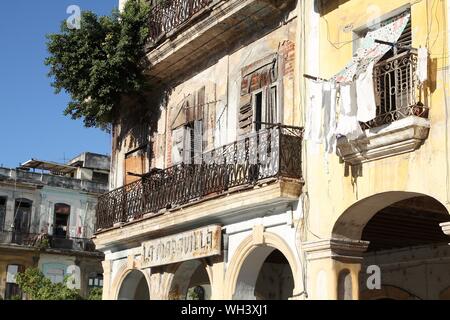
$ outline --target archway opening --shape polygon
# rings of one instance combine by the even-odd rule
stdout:
[[[416,195],[404,198],[401,193],[376,195],[367,201],[369,205],[364,200],[352,207],[342,216],[335,229],[338,235],[345,236],[353,240],[369,241],[369,246],[363,257],[359,288],[363,299],[389,298],[396,299],[438,299],[441,291],[450,284],[448,273],[450,269],[450,249],[448,245],[450,238],[443,233],[439,223],[450,221],[450,216],[445,206],[433,198],[425,195]],[[398,288],[397,292],[408,292],[408,295],[402,294],[386,296],[381,294],[386,286]],[[389,200],[383,207],[383,196],[387,196]],[[379,272],[368,272],[375,266]],[[376,210],[371,211],[375,206],[375,198],[378,202]],[[396,201],[392,201],[396,195],[401,197]]]
[[[254,249],[245,260],[239,272],[233,299],[238,300],[287,300],[293,296],[294,286],[295,287],[293,273],[288,261],[281,251],[271,247],[266,246]]]
[[[209,276],[205,266],[200,260],[191,260],[183,263],[179,265],[173,277],[169,293],[169,300],[211,300],[211,286]]]
[[[439,223],[450,221],[450,216],[444,206],[436,200],[427,196],[421,196],[400,201],[386,207],[377,212],[368,222],[363,229],[362,236],[362,240],[370,242],[367,252],[373,252],[410,247],[427,246],[434,244],[447,244],[450,239],[442,231]]]
[[[121,285],[118,297],[118,300],[150,300],[150,292],[148,284],[146,279],[143,273],[137,270],[133,270],[126,276]]]

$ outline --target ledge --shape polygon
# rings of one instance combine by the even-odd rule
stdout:
[[[370,243],[366,241],[357,240],[341,239],[325,239],[323,240],[307,242],[303,243],[303,248],[307,255],[307,260],[310,261],[325,259],[344,260],[350,260],[354,261],[363,259],[364,252],[366,251]]]
[[[424,118],[413,116],[408,117],[386,125],[364,131],[366,136],[355,141],[349,141],[344,137],[338,139],[337,146],[338,153],[343,159],[347,163],[354,165],[406,153],[416,151],[423,143],[427,139],[430,127],[430,121]]]

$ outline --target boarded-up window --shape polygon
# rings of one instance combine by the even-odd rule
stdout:
[[[146,169],[147,149],[147,145],[138,148],[130,152],[125,155],[125,171],[126,175],[125,182],[127,184],[131,183],[139,179],[145,173]]]

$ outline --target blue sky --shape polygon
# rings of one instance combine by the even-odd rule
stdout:
[[[118,5],[118,0],[16,0],[12,1],[2,1],[2,7],[0,11],[0,165],[7,167],[15,167],[31,158],[61,162],[85,151],[110,154],[110,136],[99,129],[84,129],[82,120],[73,120],[62,115],[69,98],[64,94],[55,95],[51,83],[51,79],[47,77],[48,69],[43,63],[47,55],[45,34],[59,32],[60,22],[70,17],[66,12],[68,5],[78,5],[83,10],[91,10],[101,15],[108,14]]]

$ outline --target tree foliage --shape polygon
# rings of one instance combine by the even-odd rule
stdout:
[[[32,300],[82,300],[78,290],[67,288],[67,277],[63,283],[52,283],[50,279],[46,278],[44,274],[37,268],[28,268],[22,273],[18,273],[16,276],[16,282],[24,293]]]
[[[102,296],[103,292],[102,288],[92,288],[89,293],[88,300],[102,300]]]
[[[58,93],[64,90],[71,96],[71,100],[66,107],[64,114],[76,119],[83,118],[86,127],[98,127],[106,130],[114,119],[114,113],[124,96],[140,94],[145,90],[146,83],[144,75],[145,61],[145,47],[149,34],[148,23],[150,8],[146,0],[128,0],[122,12],[114,10],[110,16],[99,17],[94,13],[87,11],[82,12],[81,17],[80,29],[70,29],[64,21],[60,33],[48,35],[48,41],[47,45],[50,55],[45,62],[50,68],[49,76],[53,78],[52,85]]]

